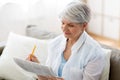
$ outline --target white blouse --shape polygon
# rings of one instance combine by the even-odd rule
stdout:
[[[92,38],[85,32],[82,33],[82,34],[75,44],[72,46],[71,55],[70,57],[64,66],[62,73],[62,78],[63,76],[64,80],[99,80],[100,77],[103,70],[103,68],[105,64],[104,61],[105,63],[105,58],[104,53],[100,45]],[[46,65],[50,66],[56,74],[57,76],[59,67],[61,60],[61,55],[63,52],[66,46],[66,41],[67,39],[63,36],[65,35],[61,35],[52,40],[49,46],[50,46],[48,52],[48,56],[47,60]]]

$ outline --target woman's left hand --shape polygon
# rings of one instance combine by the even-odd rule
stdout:
[[[46,76],[38,75],[38,80],[63,80],[65,79],[61,78],[50,76]]]

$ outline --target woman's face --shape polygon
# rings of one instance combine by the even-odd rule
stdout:
[[[67,20],[62,20],[62,26],[61,27],[65,37],[69,39],[78,39],[81,34],[82,34],[86,27],[86,24],[84,22],[83,24],[73,23]]]

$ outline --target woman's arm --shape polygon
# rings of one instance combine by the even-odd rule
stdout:
[[[83,75],[83,80],[99,80],[100,77],[102,73],[103,69],[105,65],[105,56],[101,54],[102,50],[100,53],[99,51],[101,50],[96,50],[97,53],[95,54],[100,54],[102,55],[96,55],[98,56],[94,57],[95,58],[90,61],[89,62],[85,68]]]
[[[38,75],[38,80],[65,80],[62,78],[55,77],[49,76],[44,76]]]

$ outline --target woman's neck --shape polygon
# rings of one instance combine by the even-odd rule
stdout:
[[[67,41],[68,43],[73,45],[79,38],[80,37],[75,37],[77,38],[68,38]]]
[[[69,39],[67,40],[68,44],[74,45],[73,44],[78,40],[71,39]]]

